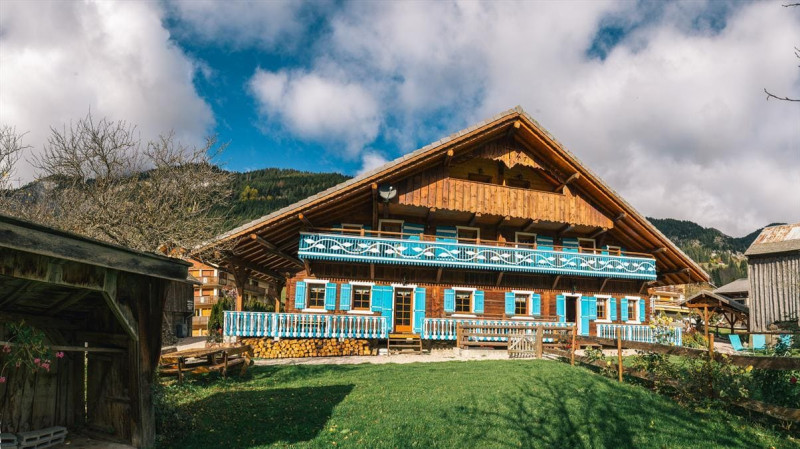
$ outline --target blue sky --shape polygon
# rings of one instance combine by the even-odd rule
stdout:
[[[205,135],[215,134],[230,145],[221,162],[232,171],[276,167],[357,174],[516,105],[521,105],[574,153],[638,209],[649,216],[689,219],[740,236],[773,221],[800,221],[800,197],[785,194],[800,189],[800,106],[765,100],[763,89],[800,98],[800,72],[792,47],[800,45],[800,9],[783,8],[780,2],[610,2],[251,2],[177,1],[147,2],[25,2],[13,0],[0,3],[0,121],[24,132],[32,157],[45,145],[49,127],[67,123],[89,112],[137,124],[144,139],[171,130],[185,143],[200,143]],[[25,160],[16,174],[25,182],[36,174]]]

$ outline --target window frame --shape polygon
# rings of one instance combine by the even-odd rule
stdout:
[[[514,237],[515,247],[519,247],[520,244],[524,245],[529,248],[535,249],[537,247],[537,243],[536,238],[538,237],[537,233],[524,232],[520,231],[516,231]],[[527,237],[533,237],[533,243],[528,243],[520,242],[519,239],[520,236]]]
[[[328,281],[312,280],[305,280],[306,286],[306,294],[304,312],[327,312],[325,308],[325,293]],[[314,284],[322,286],[322,290],[321,307],[311,307],[311,299],[312,285],[316,285]]]
[[[626,296],[627,302],[628,311],[628,315],[626,323],[631,324],[642,324],[641,317],[637,315],[639,315],[639,301],[644,300],[640,297],[636,296]],[[635,318],[636,319],[632,319],[631,314],[631,307],[633,303],[633,310]]]
[[[456,226],[456,239],[458,243],[475,244],[480,243],[481,235],[481,231],[479,227],[462,226]],[[464,230],[476,231],[476,238],[474,241],[466,242],[461,241],[462,237],[459,237],[459,231]],[[464,239],[467,240],[474,240],[472,239]]]
[[[391,224],[399,224],[399,229],[398,234],[402,234],[403,228],[404,220],[390,219],[380,219],[378,225],[378,232],[396,232],[394,231],[384,231],[383,227],[384,223]],[[396,238],[395,236],[386,238]]]
[[[622,255],[621,246],[609,245],[607,245],[605,249],[608,253],[608,255],[616,256],[620,256]]]
[[[350,310],[354,312],[364,312],[371,311],[371,305],[372,293],[373,285],[357,284],[351,284],[351,305]],[[367,288],[366,307],[356,307],[356,289],[363,289]]]
[[[610,308],[611,300],[610,302],[611,295],[595,295],[596,300],[598,305],[602,299],[604,305],[603,309],[604,313],[604,318],[602,319],[598,318],[594,321],[597,323],[612,323],[610,316],[611,316],[610,312]]]
[[[474,311],[475,302],[474,299],[476,288],[452,287],[451,288],[454,292],[454,311],[449,315],[452,317],[464,317],[473,318],[477,316]],[[470,295],[470,303],[469,312],[461,312],[457,311],[457,296],[459,292],[468,292]]]
[[[515,296],[515,314],[510,318],[513,320],[533,320],[537,319],[537,316],[533,314],[532,305],[532,296],[537,293],[535,291],[521,290],[510,290]],[[526,313],[524,315],[520,315],[516,314],[516,295],[526,295],[527,297]]]
[[[583,249],[591,249],[591,254],[595,254],[597,249],[596,244],[596,239],[590,238],[588,238],[578,237],[578,246],[579,252],[584,252]],[[584,242],[589,242],[593,243],[591,248],[586,248],[581,245]]]
[[[529,294],[518,292],[513,292],[514,296],[514,316],[531,316],[531,295]],[[520,299],[525,298],[521,301],[524,301],[524,312],[520,313],[519,311]]]

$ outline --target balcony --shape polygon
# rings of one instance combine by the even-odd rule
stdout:
[[[461,268],[530,273],[536,273],[645,280],[656,280],[656,260],[650,255],[623,252],[619,255],[609,255],[600,250],[585,252],[560,248],[547,249],[511,243],[480,241],[475,244],[436,241],[435,237],[426,235],[407,235],[394,233],[398,238],[387,236],[392,233],[368,231],[363,235],[348,235],[332,231],[321,233],[301,233],[298,254],[301,259],[330,261],[425,266],[440,268]]]
[[[194,296],[194,307],[199,308],[210,307],[218,301],[219,296],[213,295],[208,295],[204,296]]]
[[[224,311],[224,335],[242,337],[333,338],[386,338],[389,334],[388,319],[382,316],[331,315],[295,313],[248,312]]]

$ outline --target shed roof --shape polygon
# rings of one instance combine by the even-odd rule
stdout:
[[[749,293],[750,289],[748,278],[741,278],[733,281],[718,288],[714,290],[714,293],[721,294],[744,293]]]
[[[780,253],[785,252],[800,251],[800,223],[781,225],[764,228],[756,239],[745,252],[746,256]]]
[[[725,296],[711,291],[704,290],[689,298],[681,303],[682,306],[691,307],[691,305],[709,299],[717,302],[719,308],[731,310],[742,313],[749,314],[749,307],[729,298]]]

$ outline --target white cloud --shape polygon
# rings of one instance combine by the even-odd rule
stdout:
[[[295,47],[297,38],[302,36],[306,19],[312,19],[317,14],[327,9],[327,5],[321,1],[310,5],[301,1],[233,1],[227,2],[212,0],[177,0],[165,2],[169,15],[177,20],[174,29],[184,37],[201,40],[208,43],[225,43],[234,47],[255,46],[270,48]]]
[[[312,73],[279,71],[273,72],[258,69],[250,81],[250,87],[259,104],[262,113],[270,120],[278,121],[300,138],[325,143],[328,148],[335,149],[340,144],[344,151],[343,155],[349,158],[358,156],[366,144],[372,142],[378,134],[381,121],[378,104],[367,89],[356,83],[342,82]]]
[[[367,150],[362,156],[362,166],[356,174],[357,176],[363,174],[381,166],[387,163],[389,161],[382,155],[374,150]]]
[[[24,142],[33,146],[33,152],[40,151],[48,136],[50,126],[59,127],[86,115],[90,109],[94,116],[125,120],[137,126],[145,139],[174,129],[177,138],[186,143],[200,143],[214,122],[210,108],[198,95],[192,83],[196,68],[192,61],[169,40],[169,33],[161,26],[162,11],[150,2],[38,2],[34,5],[27,2],[3,1],[0,9],[0,123],[12,125],[20,132],[27,132]],[[17,174],[25,181],[32,179],[33,168],[23,160]]]
[[[763,87],[792,96],[800,96],[800,76],[792,50],[800,41],[800,17],[776,3],[737,4],[723,9],[715,2],[668,3],[644,12],[636,3],[585,2],[581,4],[523,3],[511,8],[499,3],[454,2],[378,4],[350,3],[331,20],[331,35],[318,45],[319,56],[310,74],[336,73],[337,78],[365,86],[380,105],[387,131],[382,137],[407,151],[519,103],[642,212],[654,216],[690,219],[740,236],[772,221],[800,221],[798,200],[778,193],[800,190],[800,109],[792,104],[765,101]],[[603,60],[586,57],[599,27],[610,17],[617,17],[632,30]]]

